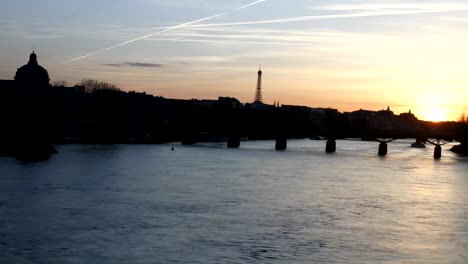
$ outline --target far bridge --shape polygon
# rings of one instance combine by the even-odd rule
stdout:
[[[378,153],[379,156],[386,156],[388,153],[388,143],[396,140],[403,139],[415,139],[413,146],[417,147],[427,143],[435,146],[434,151],[434,159],[440,159],[442,155],[442,146],[452,142],[457,142],[458,140],[456,135],[454,134],[443,132],[401,132],[389,131],[367,132],[369,131],[357,133],[359,138],[366,140],[371,140],[379,142],[379,146]],[[332,137],[327,140],[334,140]]]
[[[430,144],[434,146],[434,158],[439,160],[442,156],[442,146],[452,142],[458,142],[460,141],[455,134],[442,133],[434,132],[430,133],[416,132],[403,132],[381,131],[377,132],[361,132],[348,135],[317,137],[326,140],[325,153],[335,153],[337,149],[336,139],[344,139],[359,138],[364,141],[374,141],[379,142],[378,153],[379,156],[386,156],[388,153],[388,144],[393,141],[401,139],[413,139],[416,141],[412,144],[416,147],[421,146],[425,147],[425,144]],[[276,137],[275,149],[278,150],[283,151],[287,149],[287,137],[283,135]],[[238,148],[240,145],[240,137],[237,135],[232,135],[228,140],[227,146],[230,148]]]

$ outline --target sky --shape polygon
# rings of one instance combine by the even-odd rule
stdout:
[[[258,67],[262,64],[263,78],[262,90],[264,102],[270,104],[278,100],[281,104],[336,108],[343,112],[361,109],[376,110],[390,108],[396,113],[412,111],[419,118],[425,120],[457,120],[460,115],[468,112],[468,1],[418,1],[352,0],[346,1],[326,0],[104,0],[40,0],[2,0],[0,12],[0,79],[12,79],[18,67],[25,64],[33,48],[38,56],[39,63],[49,71],[51,81],[66,81],[72,85],[84,79],[94,79],[114,84],[127,91],[133,90],[171,98],[196,99],[215,99],[219,96],[235,97],[245,103],[254,101]]]

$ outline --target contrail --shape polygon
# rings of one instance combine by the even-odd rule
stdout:
[[[235,9],[231,11],[228,12],[231,12],[242,9],[258,4],[269,0],[258,0],[260,1],[256,1],[252,3],[244,5]]]
[[[207,17],[189,22],[170,27],[154,33],[149,34],[130,40],[109,47],[92,53],[75,58],[65,62],[62,64],[65,64],[83,59],[100,53],[108,51],[112,49],[132,43],[149,37],[157,35],[176,29],[181,28],[197,23],[208,20],[228,14],[239,10],[244,9],[257,4],[268,1],[270,0],[259,0],[236,8],[235,8],[225,12]]]
[[[468,7],[466,8],[451,9],[433,10],[421,10],[403,11],[393,12],[389,11],[385,12],[363,12],[347,14],[325,15],[306,16],[285,18],[268,20],[247,21],[243,22],[226,23],[206,24],[202,24],[187,26],[187,28],[219,27],[226,26],[236,26],[251,25],[270,24],[291,22],[295,22],[317,20],[344,18],[364,17],[381,16],[404,15],[422,14],[431,13],[438,13],[460,11],[467,11]]]

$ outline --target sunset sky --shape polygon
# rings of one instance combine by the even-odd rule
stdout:
[[[48,69],[51,80],[64,80],[73,85],[86,77],[112,83],[126,90],[141,91],[170,98],[199,98],[212,99],[222,96],[236,97],[245,103],[253,100],[255,90],[258,66],[263,65],[263,102],[336,108],[343,112],[360,109],[379,110],[388,106],[397,113],[411,111],[420,118],[427,120],[456,120],[463,112],[468,113],[468,1],[400,1],[268,0],[264,1],[244,0],[85,0],[75,1],[53,0],[2,0],[0,12],[0,79],[12,79],[17,68],[26,63],[34,44],[40,65]],[[204,18],[196,23],[187,23]]]

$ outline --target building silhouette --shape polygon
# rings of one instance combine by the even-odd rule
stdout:
[[[170,99],[137,92],[124,92],[109,86],[97,89],[92,89],[78,85],[71,87],[49,85],[49,75],[46,69],[39,65],[36,53],[31,52],[28,63],[18,69],[13,80],[0,80],[0,155],[14,156],[23,159],[38,159],[47,158],[55,151],[51,144],[74,143],[94,144],[135,143],[156,143],[180,141],[189,144],[204,141],[218,141],[228,139],[233,147],[238,146],[241,138],[258,139],[275,139],[279,142],[278,149],[285,149],[287,138],[327,138],[359,137],[366,139],[376,139],[368,135],[374,133],[399,133],[405,135],[439,133],[451,138],[452,124],[432,124],[418,120],[411,111],[397,115],[388,107],[379,111],[361,110],[342,114],[336,109],[286,105],[280,105],[278,100],[272,105],[264,104],[262,96],[262,69],[258,70],[257,84],[254,102],[245,105],[235,98],[227,97],[220,97],[216,100],[195,100]],[[466,146],[466,129],[460,128],[459,139]],[[466,152],[467,147],[462,147],[460,152]]]
[[[12,151],[15,156],[22,159],[39,159],[46,158],[55,151],[52,146],[50,136],[51,133],[50,128],[50,96],[49,76],[46,69],[39,65],[35,51],[30,54],[28,63],[17,70],[14,79],[14,105],[12,111],[11,127],[13,132],[12,138]]]
[[[39,65],[37,60],[37,56],[34,51],[30,55],[29,60],[27,64],[19,68],[18,69],[14,78],[17,83],[24,88],[34,88],[41,87],[41,88],[49,86],[49,81],[50,81],[48,73],[46,69]]]

